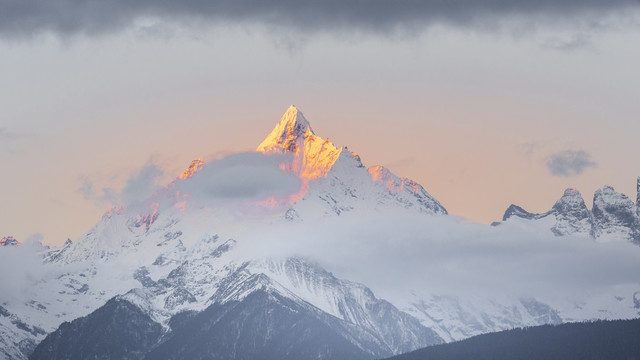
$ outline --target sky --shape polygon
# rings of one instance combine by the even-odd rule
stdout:
[[[14,235],[18,240],[37,239],[56,246],[87,231],[109,207],[143,198],[181,173],[194,158],[219,159],[229,154],[254,150],[292,103],[302,111],[318,135],[359,154],[365,165],[385,165],[398,175],[418,181],[453,214],[484,224],[500,219],[509,204],[517,204],[532,212],[546,212],[569,186],[580,190],[590,208],[594,191],[608,184],[634,199],[640,164],[634,157],[640,152],[640,105],[638,98],[640,83],[640,2],[636,1],[432,1],[256,1],[188,1],[0,0],[0,163],[3,173],[0,183],[0,236]]]

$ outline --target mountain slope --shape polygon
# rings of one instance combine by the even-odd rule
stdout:
[[[188,317],[184,320],[185,311],[174,312],[176,301],[178,306],[197,301],[184,282],[192,271],[184,268],[161,281],[144,289],[133,290],[123,296],[112,299],[88,316],[63,324],[40,343],[31,358],[82,357],[119,358],[125,353],[131,358],[161,359],[166,358],[205,358],[238,359],[252,358],[295,359],[313,358],[328,359],[367,359],[399,353],[442,341],[434,332],[420,325],[418,321],[399,311],[389,303],[376,299],[368,289],[358,284],[347,285],[315,265],[306,263],[301,259],[289,259],[281,263],[268,262],[267,266],[278,268],[268,273],[273,275],[284,269],[291,282],[295,281],[308,291],[325,293],[325,299],[313,301],[327,305],[334,300],[340,316],[335,316],[306,301],[281,284],[263,273],[251,273],[249,264],[244,264],[212,286],[217,289],[207,302],[212,304],[202,311],[187,310]],[[176,290],[170,291],[173,302],[164,301],[165,309],[159,309],[153,304],[167,292],[160,289],[169,282],[182,283],[180,298],[175,296]],[[171,314],[169,319],[161,322],[170,332],[161,336],[161,325],[156,321],[162,317]],[[122,338],[137,339],[136,347]],[[96,337],[103,336],[109,339],[97,341]],[[364,306],[362,300],[352,296],[365,297]]]
[[[141,359],[144,355],[159,339],[162,334],[162,327],[134,305],[125,300],[114,298],[88,316],[64,323],[54,332],[48,335],[36,348],[29,359]]]
[[[370,355],[336,332],[334,328],[321,319],[322,313],[310,311],[303,305],[276,293],[264,290],[258,290],[239,301],[231,301],[224,304],[215,303],[188,321],[166,341],[148,354],[146,359],[309,359],[368,359]]]

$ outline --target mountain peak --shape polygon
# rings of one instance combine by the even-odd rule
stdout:
[[[326,176],[342,152],[342,148],[337,148],[328,140],[323,139],[316,135],[311,128],[309,123],[302,113],[293,104],[287,110],[272,131],[258,147],[257,151],[265,153],[290,153],[294,156],[284,168],[304,179],[314,179]]]
[[[0,240],[0,246],[20,246],[20,243],[12,236],[8,236],[6,237],[2,237]]]
[[[182,174],[178,176],[178,179],[186,179],[192,177],[195,173],[203,168],[205,164],[203,160],[199,158],[197,158],[193,160],[189,166]]]
[[[580,195],[580,193],[577,189],[573,188],[567,188],[564,192],[563,197],[566,196],[575,196]]]
[[[587,210],[584,200],[581,194],[577,189],[573,188],[567,188],[564,192],[561,198],[556,202],[552,208],[553,210],[557,210],[564,213],[570,209],[574,210],[578,209],[582,212]]]
[[[258,147],[257,150],[263,152],[271,151],[276,149],[297,153],[298,147],[298,140],[315,135],[308,121],[300,110],[293,105],[291,105],[276,125],[272,131]]]

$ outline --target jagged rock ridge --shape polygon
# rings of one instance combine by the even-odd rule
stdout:
[[[593,198],[593,208],[589,211],[579,191],[571,188],[566,190],[561,198],[555,203],[549,212],[538,214],[530,213],[518,206],[512,204],[505,212],[502,220],[506,222],[509,218],[516,217],[529,220],[538,220],[550,217],[555,217],[554,225],[550,229],[555,235],[560,236],[578,234],[587,234],[594,238],[610,239],[617,238],[627,239],[640,244],[640,202],[635,203],[625,195],[617,192],[610,186],[606,186],[596,191]],[[637,198],[640,199],[640,176],[637,183],[638,193]]]

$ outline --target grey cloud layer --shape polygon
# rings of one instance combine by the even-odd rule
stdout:
[[[241,235],[238,250],[245,251],[252,256],[305,256],[315,260],[339,276],[367,284],[382,298],[392,299],[399,294],[408,294],[414,291],[461,296],[486,295],[493,297],[504,295],[544,298],[558,295],[562,297],[584,296],[584,291],[597,291],[623,284],[638,284],[637,272],[640,268],[640,247],[625,241],[599,243],[583,237],[556,237],[550,232],[540,232],[539,227],[520,222],[508,222],[498,227],[461,223],[453,217],[430,217],[372,212],[368,214],[345,213],[340,216],[296,224],[251,228]]]
[[[299,180],[293,175],[279,168],[279,163],[284,160],[282,156],[266,156],[260,153],[249,152],[233,154],[207,164],[191,178],[177,182],[176,187],[183,193],[188,194],[203,202],[222,200],[258,200],[268,195],[283,196],[296,192],[300,186]]]
[[[554,0],[527,1],[521,0],[468,0],[452,1],[430,0],[421,1],[417,0],[340,0],[306,1],[282,0],[274,1],[252,0],[239,1],[235,0],[187,0],[181,1],[159,0],[141,0],[137,1],[119,0],[0,0],[0,35],[29,35],[49,31],[59,34],[91,33],[102,33],[119,30],[131,25],[137,18],[152,17],[171,20],[200,19],[207,23],[216,23],[225,21],[259,23],[270,25],[281,25],[307,31],[338,29],[384,32],[397,28],[423,28],[438,22],[467,26],[496,18],[515,15],[527,17],[548,16],[566,21],[583,14],[603,14],[640,6],[639,0],[613,0],[609,1],[579,0],[558,1]]]
[[[546,164],[551,174],[555,176],[565,176],[563,177],[578,175],[582,174],[587,168],[596,166],[596,163],[592,161],[590,155],[583,150],[566,150],[551,155],[547,160]]]

